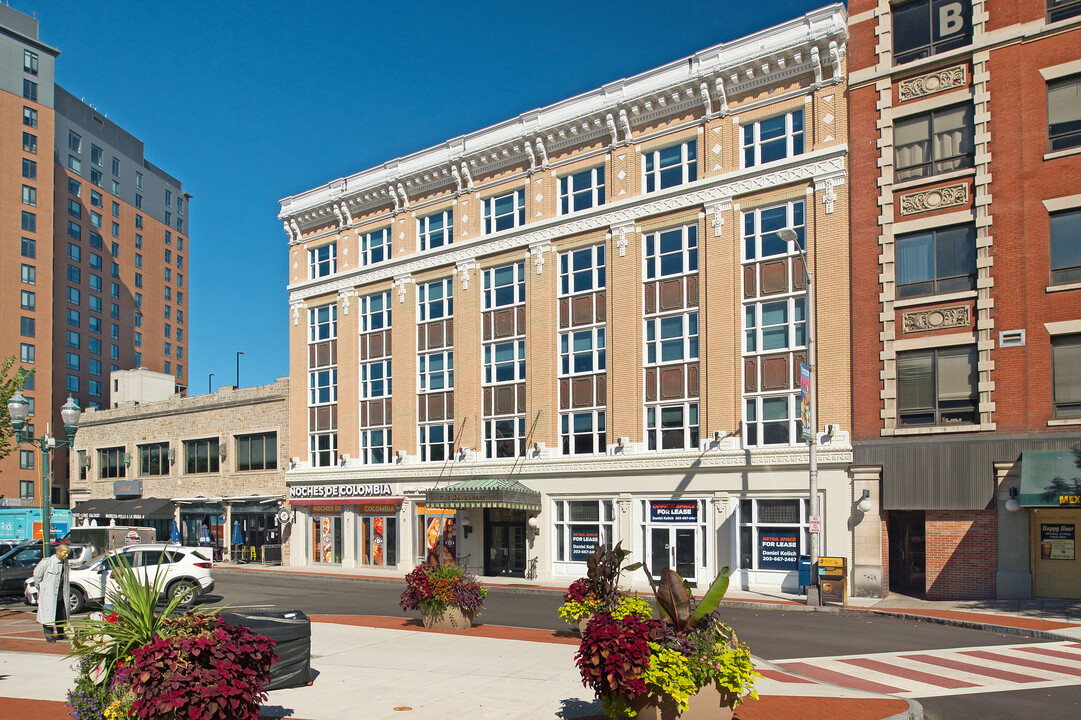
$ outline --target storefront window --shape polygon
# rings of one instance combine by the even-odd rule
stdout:
[[[417,552],[416,563],[426,562],[437,564],[453,564],[458,562],[457,545],[457,519],[455,511],[426,508],[423,504],[418,503],[417,541],[415,545]]]
[[[555,525],[554,529],[556,546],[556,561],[584,562],[594,551],[598,543],[608,548],[613,546],[615,533],[613,500],[561,500],[554,503],[555,517]]]
[[[316,564],[341,564],[342,558],[342,511],[341,506],[320,506],[312,505],[311,509],[312,517],[312,562]]]
[[[212,548],[215,561],[222,561],[224,530],[224,514],[221,508],[186,509],[182,507],[180,516],[181,520],[180,532],[183,544],[187,546],[195,546]]]
[[[391,505],[374,503],[358,505],[357,532],[358,547],[357,552],[358,564],[363,566],[384,567],[393,567],[397,565],[398,528],[397,505]]]
[[[739,553],[741,569],[797,571],[799,556],[807,554],[809,546],[809,534],[807,501],[803,499],[742,499],[740,503],[739,524]]]
[[[279,525],[275,513],[271,512],[241,510],[234,507],[231,513],[232,523],[231,542],[235,559],[242,559],[250,562],[263,560],[262,548],[267,545],[280,545],[281,541]]]

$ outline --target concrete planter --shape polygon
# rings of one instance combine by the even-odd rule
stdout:
[[[425,628],[445,630],[465,630],[471,628],[473,623],[473,614],[462,610],[456,606],[449,606],[440,614],[426,611],[422,611],[422,621]]]
[[[689,698],[687,711],[680,713],[674,700],[667,697],[659,701],[652,698],[642,698],[632,703],[632,707],[638,711],[637,720],[681,720],[732,720],[734,713],[729,695],[718,691],[715,685],[711,683]]]

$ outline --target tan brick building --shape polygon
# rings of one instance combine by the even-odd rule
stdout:
[[[239,389],[227,385],[214,393],[192,397],[173,396],[163,400],[122,402],[114,409],[84,411],[75,439],[71,462],[73,522],[154,525],[161,540],[169,540],[172,522],[176,522],[185,545],[210,544],[221,551],[217,558],[263,559],[263,546],[280,546],[285,553],[289,536],[288,516],[284,525],[277,516],[285,504],[288,437],[288,378],[283,378],[270,385]],[[135,373],[168,379],[167,375],[140,370]],[[276,549],[267,550],[268,559],[279,557]]]
[[[188,309],[189,237],[190,199],[179,180],[145,159],[143,142],[54,81],[59,52],[40,41],[37,19],[0,5],[0,152],[4,169],[0,176],[0,299],[0,358],[16,357],[16,369],[29,373],[23,393],[30,401],[31,423],[36,438],[49,427],[61,428],[60,408],[70,394],[82,408],[110,406],[109,373],[114,370],[144,367],[173,376],[181,388],[187,385]],[[39,506],[42,501],[41,458],[27,444],[0,462],[0,499],[10,505]],[[67,449],[61,446],[54,452],[52,477],[44,480],[53,504],[68,506]]]
[[[1076,455],[1081,446],[1081,185],[1081,4],[1075,0],[852,0],[850,6],[850,136],[853,185],[867,190],[853,196],[851,211],[853,253],[854,469],[856,492],[869,491],[874,509],[856,528],[858,592],[876,596],[892,590],[937,599],[980,598],[1081,597],[1081,561],[1073,550],[1081,503]]]
[[[780,25],[285,199],[279,214],[289,238],[290,344],[290,494],[298,519],[292,550],[293,563],[327,563],[402,572],[436,552],[464,558],[481,573],[573,578],[584,574],[584,557],[598,540],[619,541],[653,569],[672,565],[693,582],[707,582],[729,565],[742,586],[796,589],[796,556],[808,552],[808,447],[799,440],[799,367],[807,353],[807,296],[799,250],[776,233],[790,227],[804,245],[817,286],[819,423],[832,426],[820,439],[823,552],[850,558],[850,417],[848,209],[845,9],[836,4]]]

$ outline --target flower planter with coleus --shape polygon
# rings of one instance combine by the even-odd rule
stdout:
[[[159,611],[158,600],[162,594],[165,572],[158,572],[150,584],[120,561],[113,569],[113,584],[106,595],[113,610],[69,622],[68,630],[72,640],[71,656],[79,659],[75,686],[68,694],[69,715],[78,720],[116,720],[131,718],[166,720],[257,720],[274,661],[273,640],[256,634],[248,628],[227,625],[213,611],[176,614],[184,597],[177,595]]]
[[[585,630],[576,659],[584,684],[594,690],[609,717],[634,717],[646,711],[660,715],[658,708],[667,708],[671,714],[683,714],[693,705],[705,706],[704,717],[723,717],[747,699],[758,699],[753,685],[758,675],[746,645],[740,643],[733,629],[721,620],[716,609],[728,586],[728,568],[724,568],[695,607],[688,585],[672,570],[664,569],[657,583],[646,571],[656,596],[659,619],[646,612],[633,611],[626,614],[604,610],[595,614]]]
[[[441,618],[450,610],[460,610],[471,624],[472,617],[480,614],[488,591],[473,574],[460,566],[452,564],[437,565],[425,562],[419,565],[405,577],[406,587],[401,596],[399,604],[403,610],[420,610],[427,625],[430,618]]]
[[[633,595],[618,586],[622,571],[637,569],[640,565],[622,566],[623,561],[630,553],[621,548],[621,543],[617,543],[615,547],[610,549],[598,543],[593,554],[587,558],[587,575],[571,584],[563,598],[563,602],[558,610],[560,618],[572,626],[578,626],[585,620],[603,610],[612,608],[627,598]]]

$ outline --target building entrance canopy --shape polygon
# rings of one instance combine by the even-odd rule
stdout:
[[[425,506],[429,508],[446,509],[495,508],[541,512],[540,494],[515,480],[505,479],[474,479],[442,487],[427,490],[425,496]]]
[[[1020,504],[1025,507],[1081,507],[1081,450],[1060,450],[1058,451],[1027,451],[1022,453],[1022,469],[1020,491]]]

